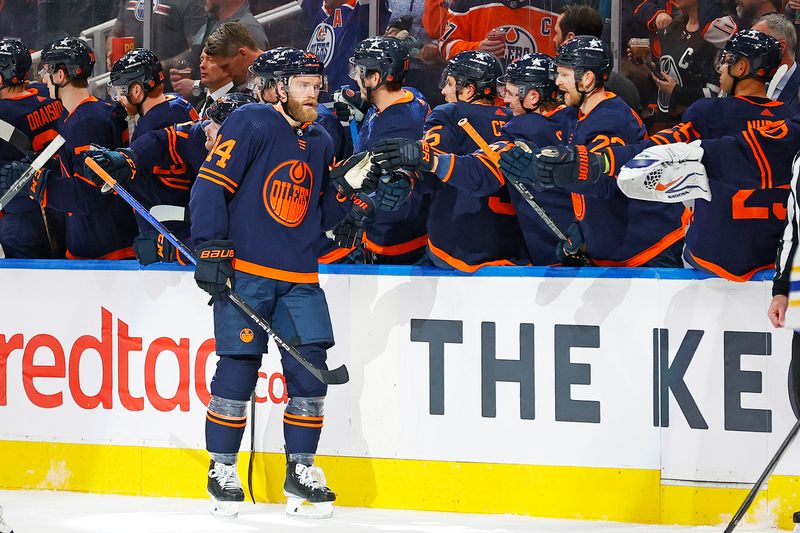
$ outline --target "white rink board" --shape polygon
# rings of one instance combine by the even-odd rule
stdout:
[[[347,363],[351,383],[329,388],[325,426],[319,452],[324,455],[496,463],[661,469],[663,478],[702,481],[753,482],[762,468],[762,461],[741,461],[742,456],[769,457],[793,424],[786,389],[791,333],[772,330],[764,315],[770,299],[770,282],[733,283],[721,280],[534,277],[391,276],[338,274],[322,276],[338,344],[328,353],[331,366]],[[205,368],[195,365],[198,348],[213,337],[211,309],[188,271],[65,270],[0,270],[0,288],[7,304],[0,307],[0,439],[189,448],[204,448],[204,406],[196,391],[199,376],[210,384],[215,356],[211,355]],[[669,394],[669,427],[654,426],[654,329],[668,329],[670,363],[689,329],[703,332],[683,380],[708,429],[691,429],[673,393]],[[483,412],[494,396],[482,401],[482,386],[492,385],[488,370],[482,378],[482,353],[495,346],[497,359],[520,359],[520,331],[533,331],[533,351],[526,347],[526,361],[533,357],[533,387],[523,387],[526,418],[521,418],[520,384],[501,382],[496,385],[496,417]],[[275,400],[284,395],[276,357],[266,357],[263,371],[274,378],[259,381],[257,392],[268,400],[257,406],[256,450],[272,452],[282,451],[282,406],[269,399],[268,382]],[[437,344],[430,335],[449,338],[460,330],[462,341],[444,343],[443,383],[431,378],[431,351]],[[769,410],[771,432],[758,431],[736,405],[744,409]],[[177,393],[190,403],[165,412],[155,408],[150,397],[171,397]],[[800,476],[800,451],[790,450],[776,472]],[[77,405],[74,390],[91,397],[101,392],[112,406],[87,408]],[[104,340],[105,367],[96,349],[87,348],[78,365],[76,344],[91,346],[85,335]],[[158,339],[181,346],[181,355],[149,348]],[[579,334],[600,347],[563,347]],[[120,329],[128,328],[128,355],[120,351]],[[736,355],[743,343],[768,355]],[[59,369],[50,346],[60,346],[64,355]],[[142,411],[131,410],[130,398],[143,398]],[[489,341],[487,323],[494,323],[496,343]],[[101,335],[102,314],[112,329]],[[420,320],[446,321],[424,328]],[[727,338],[729,374],[724,370]],[[736,392],[754,386],[762,392]],[[32,372],[54,376],[29,378]],[[42,400],[35,395],[62,395]],[[563,348],[556,355],[556,336]],[[524,373],[510,370],[512,379]],[[589,374],[590,384],[578,384]],[[42,346],[34,351],[33,337]],[[127,360],[127,376],[120,370]]]

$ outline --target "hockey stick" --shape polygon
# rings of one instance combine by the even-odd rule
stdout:
[[[0,119],[0,140],[4,140],[16,148],[25,155],[34,152],[29,138],[20,130],[4,120]]]
[[[320,369],[315,367],[295,348],[287,343],[278,333],[274,331],[269,322],[264,319],[250,306],[239,297],[233,290],[229,290],[226,295],[237,308],[270,336],[278,345],[286,351],[321,382],[327,385],[343,384],[348,382],[349,376],[347,368],[344,364],[333,370]],[[140,202],[121,186],[98,164],[92,159],[88,157],[83,162],[99,176],[125,201],[141,216],[174,245],[178,251],[194,265],[198,264],[195,254],[144,208]]]
[[[65,143],[65,139],[58,134],[47,146],[33,161],[30,166],[20,177],[16,182],[11,185],[7,192],[0,197],[0,210],[4,209],[11,200],[32,180],[35,175],[45,164],[60,148]]]
[[[776,71],[774,75],[768,84],[766,90],[766,94],[767,98],[772,99],[779,83],[786,74],[788,70],[787,65],[783,64]]]
[[[523,186],[512,180],[507,180],[511,184],[554,234],[558,238],[563,241],[570,241],[564,233],[555,223],[552,219],[536,201],[531,193]],[[463,118],[458,121],[458,125],[462,128],[495,165],[499,165],[500,158],[500,154],[493,150],[491,147],[475,128],[471,124],[467,118]],[[530,152],[530,149],[525,144],[517,144],[525,151]]]
[[[763,472],[754,485],[730,522],[723,533],[731,533],[736,527],[746,513],[756,497],[762,485],[771,474],[781,457],[792,442],[800,429],[800,418],[792,428]]]

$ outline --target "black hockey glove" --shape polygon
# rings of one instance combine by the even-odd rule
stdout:
[[[234,256],[233,240],[210,240],[199,244],[196,248],[197,262],[195,272],[195,279],[198,286],[212,296],[212,300],[223,298],[229,289],[233,289],[234,271],[232,264]]]
[[[335,92],[333,96],[334,104],[334,111],[338,120],[342,123],[347,123],[354,119],[358,123],[362,122],[366,114],[369,109],[370,105],[362,99],[360,93],[355,91],[347,86],[343,86],[340,90]]]
[[[130,150],[125,148],[121,148],[115,151],[97,147],[94,147],[84,153],[85,157],[89,157],[108,173],[118,184],[124,188],[128,187],[129,183],[134,180],[136,173],[136,166],[134,158],[135,154]],[[84,176],[96,185],[103,188],[103,192],[108,193],[112,191],[109,187],[103,187],[107,183],[87,165],[84,165]]]
[[[586,246],[580,226],[576,221],[567,230],[566,235],[568,240],[559,242],[556,246],[556,255],[560,263],[565,266],[590,266],[591,264],[586,254]]]
[[[24,173],[30,168],[30,163],[26,160],[21,161],[15,161],[0,168],[0,194],[3,194],[9,190],[13,184],[17,182]],[[41,204],[44,202],[44,193],[48,176],[52,175],[55,171],[43,168],[35,173],[29,185],[29,196]]]
[[[411,195],[413,191],[415,181],[415,177],[413,174],[403,170],[398,170],[388,174],[383,174],[377,181],[377,186],[375,194],[375,200],[376,208],[385,211],[397,211],[402,205]]]
[[[513,147],[501,153],[499,165],[502,172],[505,178],[515,183],[519,183],[526,188],[539,191],[544,190],[537,183],[535,172],[534,157],[532,153],[523,149],[518,146]]]
[[[434,155],[428,143],[424,141],[412,141],[400,138],[378,140],[372,150],[372,159],[385,173],[400,168],[413,171],[417,170],[425,172],[432,172],[434,165]]]
[[[601,174],[607,170],[606,161],[604,157],[588,151],[586,146],[576,145],[547,146],[536,154],[534,162],[536,176],[541,187],[546,188],[558,187],[565,188],[577,184],[591,184],[597,182]]]
[[[138,234],[133,243],[134,252],[137,259],[144,266],[159,262],[175,262],[178,258],[178,254],[174,246],[165,238],[163,234],[157,234],[149,232]]]
[[[365,188],[365,181],[369,181],[367,189],[374,190],[373,178],[370,177],[370,170],[371,164],[369,153],[365,151],[357,153],[333,167],[330,173],[331,180],[337,191],[342,197],[349,198],[356,192],[361,191]]]
[[[335,227],[333,231],[334,235],[333,241],[341,248],[352,248],[359,242],[363,234],[366,223],[371,217],[375,209],[373,199],[364,193],[357,193],[353,199],[353,204],[350,211],[342,222]]]

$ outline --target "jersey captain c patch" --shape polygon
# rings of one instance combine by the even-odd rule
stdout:
[[[263,190],[263,199],[266,210],[275,221],[287,227],[296,227],[303,221],[308,211],[313,181],[313,175],[307,163],[296,160],[290,160],[281,164],[270,173],[265,182]]]

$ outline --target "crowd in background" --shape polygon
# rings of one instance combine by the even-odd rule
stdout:
[[[612,17],[620,19],[622,55],[604,87],[622,98],[639,116],[650,134],[679,124],[686,109],[699,99],[720,97],[720,76],[714,64],[720,50],[735,31],[751,27],[779,40],[786,73],[769,94],[797,111],[800,76],[794,60],[798,45],[795,25],[800,23],[800,0],[621,0],[621,13],[611,13],[611,1],[507,0],[498,3],[478,0],[380,0],[380,33],[401,39],[411,59],[403,85],[415,89],[432,109],[444,102],[440,81],[447,62],[466,50],[481,50],[497,56],[504,69],[524,55],[537,52],[555,56],[559,45],[578,35],[593,35],[609,41]],[[284,45],[309,50],[323,61],[331,88],[319,98],[330,107],[333,92],[346,86],[360,90],[349,74],[351,52],[369,33],[369,4],[358,0],[298,0],[303,13],[260,22],[255,15],[283,6],[283,0],[153,0],[153,33],[150,47],[164,68],[164,92],[180,94],[204,118],[210,105],[225,94],[244,90],[248,68],[263,51]],[[126,49],[142,47],[143,0],[6,0],[0,2],[0,38],[19,38],[32,52],[63,36],[76,36],[85,29],[116,17],[106,42],[107,57],[95,59],[110,69]],[[42,207],[51,245],[37,257],[71,257],[57,234],[65,215]],[[343,127],[337,153],[339,160],[349,157],[358,141]],[[105,85],[94,87],[87,88],[102,99],[109,100]],[[129,120],[130,130],[136,133],[137,123]],[[232,31],[227,23],[238,22]]]

